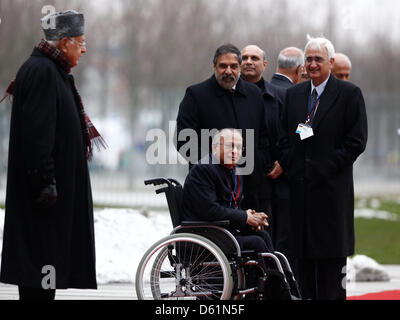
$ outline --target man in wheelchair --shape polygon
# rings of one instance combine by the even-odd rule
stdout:
[[[223,129],[214,136],[212,144],[212,154],[203,159],[191,169],[186,179],[183,190],[181,220],[186,221],[222,221],[227,220],[231,223],[228,228],[235,236],[242,250],[254,250],[258,252],[273,252],[272,241],[268,233],[264,228],[268,227],[267,216],[264,212],[256,212],[250,208],[246,210],[241,209],[240,205],[243,198],[243,178],[237,174],[236,165],[242,156],[242,137],[239,131],[234,129]]]
[[[212,146],[212,153],[207,158],[202,160],[191,169],[185,181],[181,202],[181,221],[206,221],[211,222],[228,220],[230,224],[226,227],[236,239],[242,252],[267,253],[273,253],[274,249],[269,233],[263,229],[268,226],[267,213],[256,211],[250,208],[242,209],[240,205],[243,197],[243,179],[237,172],[236,166],[242,155],[242,137],[240,131],[233,129],[223,129],[213,137]],[[276,299],[291,299],[290,290],[281,273],[275,271],[268,259],[262,259],[263,269],[269,269],[269,294]],[[261,275],[258,268],[248,268],[247,277],[247,286],[257,285]],[[253,297],[255,295],[247,295]]]
[[[299,291],[288,262],[285,256],[274,250],[269,234],[263,229],[268,226],[267,214],[250,209],[245,210],[241,208],[243,189],[243,180],[235,168],[242,154],[242,137],[239,131],[232,129],[224,129],[214,136],[212,146],[212,154],[192,167],[186,179],[183,190],[179,182],[173,179],[159,178],[144,181],[146,185],[168,185],[156,190],[157,194],[165,192],[172,222],[174,228],[169,236],[162,238],[151,246],[142,257],[137,270],[135,283],[138,299],[283,299],[300,298]]]

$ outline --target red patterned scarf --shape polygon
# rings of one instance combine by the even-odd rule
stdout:
[[[76,86],[74,86],[74,93],[78,99],[80,111],[80,117],[83,130],[86,138],[85,142],[86,146],[86,156],[89,161],[93,160],[92,159],[93,151],[92,143],[94,143],[99,151],[101,146],[105,149],[107,148],[107,144],[95,127],[86,113],[83,104],[81,97]],[[46,40],[42,39],[37,46],[38,50],[51,59],[61,67],[69,74],[71,70],[71,66],[69,62],[63,52],[59,50],[54,46],[48,43]],[[6,91],[5,95],[0,101],[0,103],[8,96],[13,94],[14,86],[14,81],[12,81]]]

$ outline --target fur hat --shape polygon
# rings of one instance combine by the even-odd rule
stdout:
[[[50,14],[41,19],[42,28],[44,32],[46,40],[52,41],[59,40],[63,38],[74,37],[80,36],[84,34],[84,16],[83,14],[73,10],[67,10],[69,11],[58,12]]]

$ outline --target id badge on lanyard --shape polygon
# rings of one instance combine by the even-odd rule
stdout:
[[[317,99],[313,106],[313,107],[311,111],[307,116],[307,121],[304,123],[300,123],[296,129],[296,133],[300,135],[300,140],[304,140],[313,136],[314,135],[313,130],[311,126],[312,120],[319,105],[320,100],[322,93],[321,94]],[[308,105],[310,105],[310,94],[308,97]]]

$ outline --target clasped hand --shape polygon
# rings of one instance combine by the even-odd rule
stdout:
[[[261,212],[256,212],[255,210],[249,209],[246,211],[247,215],[247,224],[252,227],[256,230],[259,231],[264,230],[264,228],[269,226],[268,222],[267,221],[268,216],[265,213]]]

